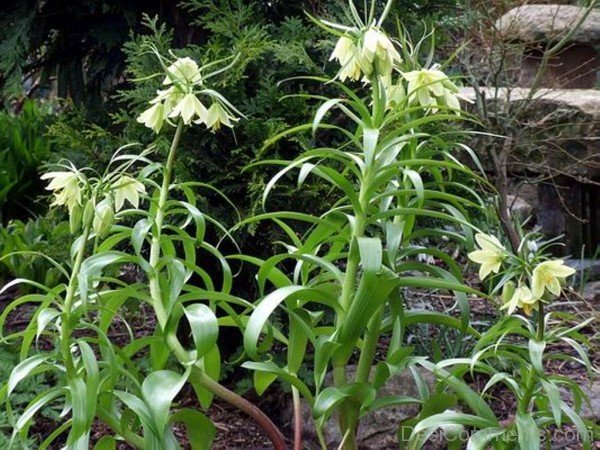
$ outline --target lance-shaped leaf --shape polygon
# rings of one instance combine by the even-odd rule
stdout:
[[[198,303],[189,305],[184,308],[184,312],[189,323],[196,349],[196,360],[201,358],[213,348],[217,341],[219,330],[218,321],[213,311],[207,306],[203,304]]]
[[[189,369],[185,374],[181,375],[175,372],[168,370],[161,370],[152,373],[146,378],[142,384],[141,390],[144,401],[152,417],[158,436],[162,438],[165,432],[165,428],[168,422],[169,414],[172,401],[179,392],[185,383],[189,374]]]

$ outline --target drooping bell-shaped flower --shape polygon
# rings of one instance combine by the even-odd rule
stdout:
[[[474,237],[480,249],[472,252],[468,254],[468,258],[472,261],[480,264],[479,276],[482,281],[491,273],[498,273],[502,263],[506,255],[506,250],[499,240],[494,236],[479,233]]]
[[[41,176],[41,180],[51,180],[46,189],[54,192],[54,200],[52,204],[58,206],[66,205],[70,214],[77,205],[81,206],[82,200],[82,195],[79,177],[74,171],[59,171],[55,172],[49,172]]]
[[[517,308],[523,309],[525,313],[529,315],[531,312],[537,305],[539,298],[535,297],[529,287],[521,284],[516,288],[508,301],[501,306],[501,310],[508,309],[507,313],[511,315],[515,312]]]
[[[562,288],[561,283],[568,277],[575,273],[574,269],[565,265],[563,260],[549,260],[541,263],[533,269],[532,282],[533,295],[539,298],[547,291],[554,295],[559,296]]]
[[[219,130],[222,124],[228,127],[233,127],[232,121],[239,120],[230,114],[219,102],[215,101],[208,110],[206,117],[205,123],[208,128],[214,131]]]
[[[367,83],[374,72],[381,77],[390,77],[395,63],[401,62],[401,57],[390,38],[379,28],[372,26],[364,29],[355,28],[340,37],[329,60],[337,60],[341,67],[337,75],[342,82],[348,79],[355,80],[364,79]]]
[[[142,183],[127,175],[122,175],[112,186],[115,202],[115,211],[120,211],[123,207],[126,199],[136,210],[139,206],[140,195],[146,193],[145,187]]]
[[[175,118],[180,116],[185,124],[188,125],[196,118],[200,119],[201,122],[205,122],[207,115],[207,110],[194,93],[189,93],[184,95],[182,99],[177,103],[169,114],[169,118]]]
[[[200,84],[202,80],[200,69],[197,63],[192,59],[188,57],[178,59],[169,66],[166,70],[167,74],[163,82],[164,85],[177,84],[191,85],[196,84]]]
[[[165,112],[165,108],[163,103],[156,103],[139,115],[136,121],[143,124],[147,127],[152,129],[157,133],[159,133],[164,123],[166,115]]]
[[[92,225],[92,227],[97,236],[102,237],[106,235],[111,229],[114,222],[114,207],[110,198],[107,197],[97,204],[94,210],[94,215]]]
[[[382,31],[375,27],[369,27],[364,34],[361,49],[361,54],[362,60],[368,62],[372,69],[364,75],[369,76],[375,68],[380,76],[387,76],[391,75],[395,63],[402,60],[400,55],[390,38]]]
[[[460,105],[458,97],[459,89],[447,76],[443,71],[435,69],[422,69],[404,73],[402,75],[408,83],[408,88],[407,88],[409,99],[413,104],[418,104],[425,108],[435,111],[441,107],[446,107],[455,110],[460,110]]]

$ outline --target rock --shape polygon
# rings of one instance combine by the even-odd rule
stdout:
[[[532,215],[533,211],[533,206],[523,199],[519,197],[512,195],[507,195],[507,204],[508,208],[512,214],[522,221],[526,219]]]
[[[549,5],[526,5],[514,8],[509,11],[496,21],[496,29],[507,39],[525,42],[557,42],[576,25],[579,19],[585,11],[584,7],[565,5]],[[600,43],[600,11],[594,9],[571,37],[569,41],[584,44],[592,44]]]
[[[396,433],[400,422],[418,414],[419,408],[417,404],[400,405],[374,411],[364,417],[361,421],[358,432],[358,442],[361,448],[375,449],[398,449]],[[412,373],[407,370],[392,377],[378,393],[379,397],[398,395],[420,398]],[[315,426],[309,406],[303,402],[302,408],[304,421],[303,436],[305,443],[305,448],[319,448],[318,441],[315,431]],[[328,448],[335,448],[339,445],[341,438],[336,417],[334,416],[323,426],[323,434]],[[435,383],[435,377],[430,372],[423,370],[418,370],[428,386],[431,390]],[[353,378],[356,370],[356,366],[348,366],[348,377]],[[327,374],[325,385],[331,385],[332,381],[331,374]],[[290,417],[292,408],[290,406],[288,414]]]
[[[535,142],[537,145],[519,145],[506,163],[509,174],[526,173],[553,173],[555,177],[564,174],[590,179],[600,176],[600,149],[597,144],[600,134],[600,90],[592,89],[537,89],[529,101],[530,89],[524,88],[492,88],[478,87],[477,91],[471,87],[460,88],[460,95],[471,101],[484,101],[488,111],[496,111],[499,115],[505,108],[507,103],[512,103],[515,109],[521,105],[525,105],[520,118],[522,134],[521,142]],[[491,170],[493,166],[491,159],[485,159],[485,154],[479,154],[485,169]],[[466,109],[474,113],[472,106],[465,104]]]
[[[546,56],[546,49],[559,41],[578,24],[586,8],[566,5],[525,5],[511,10],[496,21],[496,27],[506,41],[519,41],[525,43],[518,86],[530,87],[539,82],[539,87],[554,88],[594,88],[597,80],[596,73],[600,68],[600,55],[595,45],[600,42],[600,11],[593,10],[578,27],[561,49],[550,56]],[[538,76],[544,58],[549,58],[542,73]]]
[[[600,304],[600,281],[595,281],[586,283],[583,293],[583,296],[585,300],[591,303],[595,303]]]
[[[598,144],[600,133],[600,90],[588,89],[538,89],[533,94],[529,88],[461,88],[460,94],[470,100],[485,104],[474,111],[472,106],[465,104],[466,109],[476,114],[484,109],[502,115],[510,102],[512,110],[520,110],[518,138],[506,162],[507,174],[514,180],[545,178],[544,182],[538,182],[536,189],[537,197],[530,202],[534,209],[537,224],[546,236],[553,237],[565,234],[565,248],[554,247],[553,251],[579,256],[583,245],[589,253],[600,244],[600,213],[596,199],[600,198],[600,148]],[[485,149],[490,142],[483,138],[474,138],[470,145],[476,149],[483,149],[477,153],[485,170],[491,172],[496,169],[493,160]],[[520,198],[526,198],[517,190]]]

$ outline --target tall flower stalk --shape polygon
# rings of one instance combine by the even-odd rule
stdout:
[[[299,169],[298,181],[301,186],[311,176],[325,180],[339,194],[329,210],[319,216],[287,211],[269,212],[247,220],[242,224],[274,219],[289,237],[285,252],[263,261],[239,257],[258,266],[258,278],[262,296],[245,329],[244,342],[247,354],[256,361],[244,363],[245,367],[254,370],[257,390],[262,393],[277,376],[292,385],[296,415],[300,395],[310,404],[319,431],[332,415],[337,414],[342,441],[334,445],[349,450],[358,448],[357,434],[362,415],[385,405],[376,395],[388,378],[420,361],[404,343],[405,328],[415,323],[434,323],[454,327],[470,333],[466,292],[476,292],[461,283],[459,268],[451,258],[441,252],[418,245],[421,238],[443,234],[429,229],[417,231],[416,222],[426,218],[461,227],[467,237],[451,232],[447,236],[460,242],[473,240],[466,216],[466,207],[479,207],[475,198],[449,193],[457,189],[468,192],[454,177],[454,172],[482,180],[465,166],[447,155],[452,143],[439,136],[428,133],[421,127],[458,118],[459,111],[455,108],[453,84],[445,77],[426,79],[434,88],[423,82],[427,77],[417,77],[409,84],[403,73],[430,73],[418,65],[417,57],[385,33],[382,26],[391,1],[377,19],[375,2],[361,15],[350,1],[351,26],[313,20],[339,38],[331,59],[339,62],[340,68],[334,81],[313,76],[307,79],[331,84],[344,94],[327,100],[315,96],[321,103],[312,122],[276,136],[269,143],[299,131],[312,130],[316,142],[318,133],[331,132],[344,141],[339,147],[313,146],[291,161],[269,160],[255,164],[275,164],[283,167],[267,185],[263,197],[265,204],[274,185],[295,169]],[[402,287],[452,290],[461,309],[461,320],[439,313],[426,314],[404,309]],[[286,366],[282,367],[260,357],[265,345],[257,346],[262,333],[280,340],[288,349]],[[306,355],[308,342],[314,347],[314,389],[310,389],[297,375]],[[287,314],[288,322],[284,341],[269,318],[279,307]],[[447,264],[448,270],[417,262],[420,253],[434,254]],[[310,227],[304,235],[295,236],[285,222],[290,219],[303,221]],[[377,360],[381,333],[391,333],[391,343],[382,361]],[[420,401],[400,395],[388,401],[392,404]],[[365,100],[362,88],[345,84],[341,81],[362,81],[368,93]],[[324,377],[331,368],[333,383],[326,386]],[[325,448],[334,444],[320,434],[321,445]],[[341,114],[328,124],[324,117],[335,112]],[[326,322],[330,312],[334,315],[333,324]],[[350,371],[355,354],[358,358],[356,367]],[[294,265],[291,273],[283,262]],[[421,271],[424,276],[415,276],[414,271]],[[301,446],[296,433],[296,449]]]

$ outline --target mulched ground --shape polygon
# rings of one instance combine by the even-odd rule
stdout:
[[[207,413],[217,428],[217,435],[213,445],[213,449],[271,449],[269,441],[260,428],[244,414],[229,405],[217,399]],[[418,307],[440,311],[450,309],[454,303],[451,296],[412,292],[408,297],[409,303]],[[129,324],[137,337],[151,334],[155,325],[150,308],[136,305],[128,316]],[[573,292],[559,303],[555,303],[552,307],[562,311],[572,312],[583,320],[598,314],[594,307]],[[276,394],[265,399],[254,399],[278,425],[283,428],[287,436],[291,436],[291,431],[282,412],[284,408],[283,393],[280,397]],[[503,419],[508,421],[512,420],[511,413],[514,409],[514,399],[507,390],[498,385],[491,391],[494,411]],[[482,299],[470,299],[472,320],[478,323],[492,322],[496,314],[494,307],[487,301]],[[581,449],[581,445],[573,440],[575,435],[572,428],[566,427],[559,433],[554,433],[555,438],[552,442],[552,449]],[[587,381],[587,373],[582,367],[574,364],[556,362],[550,369],[583,383]],[[21,329],[28,323],[32,308],[26,306],[11,314],[4,331]],[[41,437],[47,435],[48,431],[55,428],[57,424],[41,416],[31,429],[31,435]],[[123,324],[115,323],[110,330],[110,337],[116,342],[124,342],[129,340],[129,335]],[[589,327],[583,331],[594,342],[594,349],[600,348],[598,344],[599,330]],[[98,423],[94,425],[93,441],[109,432],[103,424]],[[16,293],[14,290],[0,297],[0,312]],[[600,367],[600,351],[590,351],[590,357],[596,367]],[[473,380],[473,385],[480,391],[487,381],[480,377]],[[195,406],[192,397],[183,395],[181,401],[186,406]],[[432,328],[427,330],[430,339],[437,339],[439,330]],[[383,338],[378,354],[384,356],[387,342]],[[50,343],[41,340],[39,344],[41,348],[50,348]],[[175,432],[178,437],[185,434],[177,428]],[[426,448],[440,448],[433,445],[427,445]],[[600,449],[600,441],[595,443],[596,448]],[[123,444],[122,449],[129,448]],[[184,445],[186,449],[191,447]]]

